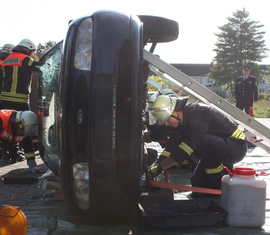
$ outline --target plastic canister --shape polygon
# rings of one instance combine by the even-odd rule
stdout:
[[[265,222],[265,216],[266,194],[266,182],[262,179],[258,177],[255,170],[251,168],[242,168],[234,168],[230,174],[223,176],[222,180],[222,184],[221,205],[228,213],[225,218],[225,222],[230,226],[235,227],[261,227]]]

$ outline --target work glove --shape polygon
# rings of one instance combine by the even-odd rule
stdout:
[[[158,176],[158,175],[162,173],[163,170],[162,169],[161,165],[157,165],[152,167],[149,169],[149,171],[150,175],[154,178]]]
[[[38,66],[41,66],[45,64],[45,62],[43,61],[38,61]]]
[[[144,141],[148,143],[150,143],[152,141],[150,137],[150,132],[146,131],[148,132],[144,132],[143,137],[144,137]]]

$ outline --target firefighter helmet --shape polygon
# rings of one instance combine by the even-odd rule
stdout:
[[[157,97],[152,106],[150,109],[151,112],[154,117],[158,120],[158,124],[161,125],[165,123],[173,112],[176,102],[176,97],[172,97],[165,95],[161,95]]]
[[[161,89],[163,90],[159,90],[152,94],[147,101],[148,104],[151,108],[153,104],[157,97],[161,95],[167,95],[172,96],[170,97],[176,96],[174,92],[169,89]]]
[[[36,50],[36,47],[34,43],[29,39],[24,39],[16,46],[22,46],[30,50]]]
[[[183,97],[178,97],[176,101],[176,105],[175,106],[174,111],[182,111],[184,108],[189,98],[188,96],[181,96]]]
[[[177,97],[172,97],[165,95],[160,95],[159,98],[158,96],[150,109],[150,112],[151,110],[153,116],[158,120],[158,124],[161,125],[165,123],[169,118],[171,114],[175,111],[182,111],[184,107],[188,100],[188,97],[181,97],[175,98]]]
[[[35,113],[31,111],[18,111],[16,115],[16,120],[22,124],[22,128],[25,132],[26,134],[30,135],[37,134],[33,132],[36,132],[38,121],[37,117]]]
[[[6,53],[11,54],[12,52],[13,47],[14,49],[14,45],[12,44],[5,44],[2,48],[1,52],[4,53]]]

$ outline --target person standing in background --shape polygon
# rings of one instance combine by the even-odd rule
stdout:
[[[236,107],[240,109],[241,110],[245,109],[244,110],[248,115],[250,107],[253,107],[253,102],[257,102],[258,100],[258,91],[256,77],[252,76],[250,76],[251,69],[251,65],[246,65],[244,66],[243,67],[243,76],[238,77],[235,84],[235,89]]]

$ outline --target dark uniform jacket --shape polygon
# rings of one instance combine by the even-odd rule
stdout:
[[[248,76],[244,82],[244,76],[239,76],[236,81],[235,92],[235,97],[237,100],[240,99],[246,100],[247,102],[251,102],[259,100],[258,99],[258,90],[256,81],[256,77],[252,76]]]
[[[225,115],[213,108],[199,103],[191,103],[186,105],[183,111],[184,119],[183,125],[179,125],[178,127],[174,129],[166,147],[157,161],[158,164],[163,161],[167,157],[171,156],[172,158],[181,156],[182,159],[185,160],[193,153],[201,142],[205,135],[209,135],[218,136],[226,139],[227,138],[235,139],[245,141],[245,136],[242,131],[238,129],[238,125],[231,120]]]
[[[0,92],[1,94],[1,90],[3,82],[3,72],[1,68],[2,68],[2,64],[7,57],[8,55],[9,57],[9,53],[0,53]]]
[[[3,82],[1,100],[6,101],[24,103],[28,103],[29,98],[30,86],[31,79],[33,71],[40,71],[36,67],[39,63],[27,55],[21,52],[14,52],[8,56],[2,64],[3,74]]]

